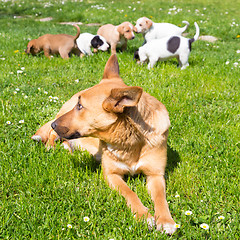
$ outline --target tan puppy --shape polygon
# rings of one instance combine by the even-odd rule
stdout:
[[[116,55],[112,55],[109,59],[105,67],[103,78],[100,83],[90,88],[76,94],[62,107],[55,120],[49,122],[39,129],[32,138],[36,140],[41,140],[46,143],[48,140],[51,145],[58,138],[64,139],[66,144],[72,149],[82,147],[102,158],[102,164],[103,174],[110,187],[116,190],[125,197],[127,204],[135,215],[137,219],[144,218],[152,228],[156,221],[157,229],[168,234],[173,234],[176,230],[175,223],[171,216],[166,199],[166,192],[164,175],[167,158],[167,145],[168,129],[170,125],[168,113],[164,105],[156,99],[143,91],[141,87],[131,87],[126,85],[120,77],[118,63]],[[152,217],[148,210],[141,202],[136,193],[131,190],[123,179],[124,174],[133,174],[144,173],[147,177],[147,187],[150,193],[155,206],[155,218]],[[54,130],[51,130],[51,125]]]
[[[77,46],[76,41],[80,34],[80,28],[76,25],[72,25],[77,28],[77,32],[76,36],[69,35],[65,34],[55,34],[57,35],[51,34],[47,34],[42,36],[37,39],[34,39],[29,42],[25,51],[28,54],[36,55],[38,53],[42,51],[44,51],[44,55],[50,59],[50,55],[57,54],[61,54],[59,55],[63,58],[69,58],[70,53],[74,53],[78,55],[80,55],[80,51]]]
[[[119,48],[123,51],[125,51],[127,48],[127,41],[135,38],[134,32],[132,31],[135,31],[135,27],[129,22],[123,22],[123,23],[117,26],[115,26],[111,24],[107,24],[102,26],[98,29],[97,34],[102,36],[106,39],[107,43],[111,45],[111,53],[114,54],[116,53],[116,49]]]

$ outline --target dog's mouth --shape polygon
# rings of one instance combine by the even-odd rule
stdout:
[[[81,137],[81,134],[78,132],[76,132],[74,133],[68,137],[66,137],[64,138],[71,139],[76,139]]]
[[[82,137],[81,136],[81,134],[77,131],[73,133],[71,133],[69,128],[64,126],[60,126],[54,122],[51,125],[51,126],[56,133],[60,136],[60,138],[70,139],[74,139]]]

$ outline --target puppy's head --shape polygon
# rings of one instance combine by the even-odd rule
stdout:
[[[29,42],[27,46],[27,49],[24,51],[28,54],[30,54],[35,55],[41,51],[37,44],[37,43],[36,39],[34,39],[30,41]]]
[[[137,105],[142,94],[142,88],[138,87],[129,87],[125,85],[119,75],[118,65],[116,55],[112,55],[108,61],[105,69],[102,81],[98,84],[82,92],[79,96],[76,106],[70,111],[53,122],[51,126],[61,138],[71,139],[90,136],[99,138],[105,141],[111,137],[109,132],[119,118],[120,117],[122,118],[126,108],[133,107]]]
[[[117,30],[120,34],[121,35],[128,40],[131,40],[135,38],[134,31],[136,31],[135,27],[129,22],[123,22],[122,24],[118,25]]]
[[[148,32],[151,27],[153,23],[152,20],[149,19],[145,17],[141,17],[143,18],[139,18],[136,23],[135,27],[136,29],[136,33],[144,33]]]
[[[98,49],[102,51],[107,51],[109,47],[108,43],[106,42],[105,38],[101,37],[103,36],[97,35],[96,36],[95,35],[91,41],[91,46],[96,49]]]

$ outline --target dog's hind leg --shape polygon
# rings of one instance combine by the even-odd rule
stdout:
[[[51,124],[54,120],[52,120],[48,122],[38,129],[37,131],[31,138],[36,141],[40,141],[44,143],[45,143],[49,140],[50,132],[52,131]]]
[[[64,48],[65,49],[61,48],[60,47],[59,52],[60,56],[64,59],[69,59],[69,53],[71,52],[68,51]]]

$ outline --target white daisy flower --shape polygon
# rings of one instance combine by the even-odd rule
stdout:
[[[185,215],[189,215],[187,216],[192,215],[192,211],[187,211],[186,210]]]
[[[70,223],[69,225],[68,223],[67,228],[72,229],[72,225]]]
[[[219,220],[221,220],[225,219],[225,217],[221,215],[221,216],[218,217]]]
[[[180,224],[177,224],[177,223],[173,226],[176,228],[180,228]]]
[[[9,121],[7,121],[6,124],[9,125],[12,123]]]
[[[206,230],[210,229],[209,228],[209,225],[205,224],[207,223],[203,223],[199,226],[202,228]]]
[[[88,222],[90,220],[89,217],[85,216],[83,219],[84,222]]]
[[[19,123],[23,124],[24,122],[24,120],[20,120]]]

